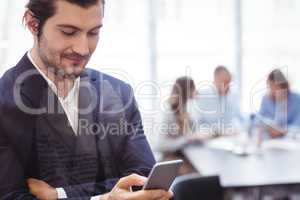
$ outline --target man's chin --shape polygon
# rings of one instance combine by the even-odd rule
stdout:
[[[70,70],[66,71],[64,70],[60,70],[57,72],[57,76],[60,78],[67,79],[75,79],[81,76],[82,73],[83,75],[84,69],[79,69],[81,70],[77,69],[79,70]]]
[[[74,73],[72,74],[67,74],[63,77],[66,79],[76,79],[81,76],[81,73]]]

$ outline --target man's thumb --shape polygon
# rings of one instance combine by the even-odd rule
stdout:
[[[130,175],[126,177],[121,178],[117,184],[117,187],[125,189],[129,189],[132,186],[142,186],[146,183],[147,179],[148,178],[135,174],[131,174],[133,175]]]

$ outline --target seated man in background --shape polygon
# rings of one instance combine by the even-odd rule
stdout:
[[[102,25],[104,6],[104,0],[29,0],[24,17],[25,22],[33,37],[33,48],[26,53],[16,66],[6,72],[0,80],[0,193],[0,200],[7,200],[35,199],[46,200],[67,199],[100,200],[167,200],[172,196],[171,192],[156,190],[132,192],[131,186],[140,186],[145,184],[146,178],[155,162],[154,158],[143,131],[141,119],[131,87],[127,84],[117,79],[97,71],[85,68],[98,43],[100,29]]]
[[[238,95],[235,94],[230,85],[232,79],[232,75],[226,67],[222,66],[218,66],[214,72],[214,80],[213,84],[199,90],[193,105],[189,105],[189,113],[198,118],[198,121],[201,132],[207,131],[209,134],[218,135],[234,134],[235,132],[236,119],[241,121],[240,107]]]
[[[269,75],[267,79],[267,84],[269,93],[264,96],[261,105],[259,113],[259,120],[264,124],[268,134],[271,138],[283,136],[295,129],[299,130],[300,124],[300,96],[290,90],[290,86],[288,81],[284,75],[279,69],[274,69]]]

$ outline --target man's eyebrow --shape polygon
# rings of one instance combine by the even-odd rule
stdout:
[[[99,29],[103,27],[103,24],[99,25],[89,30],[92,30]]]
[[[71,25],[64,24],[61,24],[57,25],[58,27],[63,28],[69,28],[73,29],[78,30],[80,31],[81,29],[75,26]],[[101,24],[91,29],[90,30],[100,29],[103,25],[104,24]]]
[[[60,24],[58,25],[57,26],[57,27],[64,28],[69,28],[77,30],[81,30],[81,29],[75,26],[71,25],[64,24]]]

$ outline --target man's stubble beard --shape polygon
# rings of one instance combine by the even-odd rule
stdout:
[[[81,75],[84,70],[82,70],[78,73],[74,73],[77,71],[73,69],[71,70],[73,71],[71,74],[67,73],[63,67],[59,65],[61,64],[59,63],[55,63],[55,61],[59,62],[61,59],[61,55],[57,54],[56,53],[51,51],[48,47],[49,46],[46,38],[42,34],[39,39],[38,42],[38,54],[40,58],[40,59],[48,73],[53,73],[57,78],[62,79],[73,79],[73,80],[77,78]],[[72,67],[76,68],[79,66],[74,66]],[[87,64],[86,62],[85,65]]]

